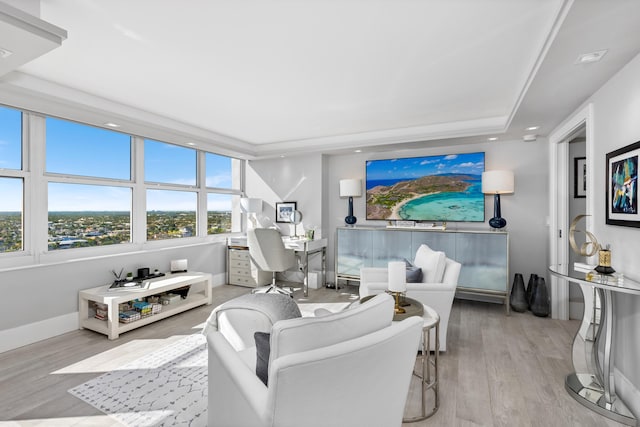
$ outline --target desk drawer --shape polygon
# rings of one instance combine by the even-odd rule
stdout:
[[[229,252],[229,260],[247,261],[247,263],[250,259],[249,252],[248,250],[244,250],[230,249]]]
[[[233,274],[233,272],[230,272],[228,281],[230,285],[237,285],[255,287],[257,286],[255,279],[249,275],[245,275]]]

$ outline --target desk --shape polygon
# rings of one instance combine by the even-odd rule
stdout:
[[[309,262],[309,255],[321,253],[322,259],[322,274],[323,286],[325,285],[326,277],[326,249],[328,242],[327,238],[323,239],[311,240],[305,238],[301,239],[282,238],[286,248],[295,250],[296,253],[300,256],[303,275],[303,288],[304,296],[308,297],[308,276],[309,270],[308,266]]]
[[[244,237],[237,237],[229,238],[227,242],[228,263],[227,267],[228,283],[253,287],[270,283],[271,274],[265,274],[260,270],[256,271],[257,267],[252,263],[249,257],[247,239]],[[304,238],[299,239],[288,237],[283,237],[283,242],[286,248],[294,250],[301,260],[300,264],[303,274],[303,288],[304,296],[308,297],[309,269],[309,259],[310,255],[321,254],[322,258],[322,278],[324,286],[326,279],[326,249],[328,242],[327,238],[321,239],[311,240]]]
[[[615,324],[613,291],[636,295],[640,295],[640,283],[627,278],[620,281],[610,276],[596,275],[590,280],[586,280],[586,273],[573,271],[568,272],[567,266],[556,265],[548,267],[552,275],[579,285],[584,297],[584,312],[582,322],[574,340],[572,351],[572,361],[575,372],[565,378],[565,388],[570,395],[584,406],[606,417],[627,425],[636,426],[638,421],[620,398],[616,396],[613,371],[614,357],[613,340],[615,336]],[[603,342],[603,357],[601,361],[597,350]]]

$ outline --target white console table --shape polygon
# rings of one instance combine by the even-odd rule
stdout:
[[[634,426],[638,425],[637,420],[625,404],[615,393],[614,370],[614,350],[615,324],[613,292],[622,293],[640,296],[640,283],[627,278],[620,282],[609,276],[596,274],[588,280],[585,272],[569,271],[568,266],[557,265],[549,267],[551,274],[560,278],[579,285],[584,297],[584,309],[582,322],[575,336],[572,349],[572,361],[575,372],[568,375],[565,379],[565,388],[570,395],[584,406],[606,417],[627,425]],[[602,360],[599,354],[600,347],[602,351]]]
[[[79,291],[79,327],[92,330],[106,335],[112,340],[118,338],[119,334],[151,323],[198,306],[212,303],[211,287],[212,283],[212,277],[210,273],[188,272],[184,273],[168,274],[166,276],[147,280],[148,284],[145,289],[108,291],[109,285]],[[150,296],[156,295],[171,291],[186,286],[190,286],[188,297],[162,307],[160,312],[129,323],[119,323],[119,304]],[[101,320],[89,315],[89,306],[92,302],[103,304],[107,306],[108,316],[106,320]]]
[[[464,230],[446,230],[434,231],[427,228],[392,228],[358,226],[337,228],[335,262],[336,286],[339,280],[359,281],[361,267],[386,267],[388,262],[406,259],[413,262],[418,247],[424,243],[434,250],[442,251],[450,258],[462,264],[456,295],[469,298],[474,296],[491,297],[504,302],[506,311],[510,312],[508,298],[510,288],[509,283],[509,233],[498,231]]]

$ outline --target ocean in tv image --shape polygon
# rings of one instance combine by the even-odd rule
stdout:
[[[456,221],[484,222],[484,196],[481,190],[481,177],[484,170],[484,152],[436,156],[377,160],[368,161],[366,185],[367,193],[367,219],[374,220]]]

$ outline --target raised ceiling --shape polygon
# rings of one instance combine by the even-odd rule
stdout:
[[[23,66],[6,79],[10,84],[63,95],[66,89],[134,108],[128,118],[146,113],[181,124],[185,136],[191,129],[217,144],[253,156],[306,151],[332,152],[357,148],[395,149],[436,140],[441,144],[458,141],[486,141],[486,137],[521,138],[527,126],[542,126],[535,133],[545,135],[627,62],[640,51],[640,2],[633,0],[412,0],[313,0],[287,1],[189,0],[41,0],[41,19],[68,30],[68,39],[59,48]],[[579,54],[608,48],[601,62],[585,65],[574,65]]]

